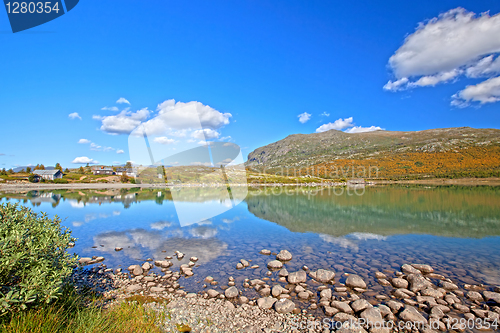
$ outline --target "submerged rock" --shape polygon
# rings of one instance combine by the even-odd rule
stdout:
[[[345,283],[348,287],[355,288],[360,288],[364,289],[366,288],[366,284],[364,280],[359,276],[354,274],[350,274],[347,278]]]

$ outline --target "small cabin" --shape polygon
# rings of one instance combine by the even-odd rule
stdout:
[[[56,169],[52,170],[35,170],[34,169],[33,174],[38,176],[43,179],[48,180],[62,179],[63,178],[63,174],[60,170]]]
[[[92,173],[95,175],[114,175],[115,173],[112,168],[103,166],[99,167],[96,167],[92,169]]]

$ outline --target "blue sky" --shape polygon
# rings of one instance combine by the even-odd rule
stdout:
[[[315,133],[320,127],[353,131],[356,127],[404,131],[463,126],[482,128],[500,128],[500,110],[498,77],[499,23],[500,2],[496,1],[213,1],[118,1],[82,1],[70,12],[53,21],[20,33],[12,34],[5,11],[0,10],[0,104],[2,128],[0,135],[0,168],[41,163],[51,166],[58,162],[65,167],[78,167],[83,158],[105,164],[129,161],[128,134],[132,125],[155,118],[163,109],[157,107],[166,101],[172,111],[180,107],[200,108],[218,119],[207,129],[218,133],[211,137],[240,144],[244,156],[254,149],[296,133]],[[445,49],[432,33],[431,27],[448,29],[474,44],[465,46],[459,41]],[[158,142],[173,146],[180,140],[170,134],[161,136]],[[476,35],[480,24],[487,27],[485,36]],[[482,18],[470,15],[488,11],[489,15]],[[418,55],[414,59],[405,58],[409,51]],[[418,36],[415,29],[420,22],[422,26]],[[188,132],[188,137],[198,139],[194,132]],[[129,103],[116,103],[122,97]],[[459,7],[465,11],[448,12]],[[427,20],[436,18],[432,26]],[[77,143],[84,138],[89,143]]]

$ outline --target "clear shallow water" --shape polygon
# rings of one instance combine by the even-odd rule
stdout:
[[[174,260],[176,267],[188,261],[191,255],[199,258],[194,276],[180,283],[188,290],[199,291],[205,276],[211,275],[223,285],[229,276],[235,277],[238,284],[245,278],[264,278],[267,271],[266,264],[271,258],[258,254],[263,247],[275,252],[287,248],[295,258],[285,266],[290,271],[298,270],[304,263],[311,269],[331,269],[337,272],[336,282],[344,282],[343,273],[356,273],[364,277],[371,290],[384,293],[384,288],[377,283],[374,273],[378,271],[395,272],[403,263],[428,263],[440,273],[459,283],[482,283],[488,285],[500,285],[500,189],[485,187],[440,187],[434,188],[412,187],[371,187],[355,194],[337,189],[336,193],[311,189],[288,190],[272,189],[250,192],[245,201],[222,214],[196,224],[181,226],[169,191],[145,189],[95,191],[91,190],[51,191],[0,194],[1,202],[18,202],[53,216],[57,214],[78,240],[73,251],[81,256],[104,256],[107,267],[118,268],[144,262],[146,258],[161,259],[179,250],[187,256],[183,261]],[[195,210],[209,210],[228,204],[215,189],[189,189],[181,197],[183,206]],[[235,265],[241,259],[252,260],[251,264],[261,265],[259,269],[236,270]],[[123,247],[124,251],[116,252],[114,247]]]

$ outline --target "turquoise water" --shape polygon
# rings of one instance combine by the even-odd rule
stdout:
[[[194,277],[185,281],[186,289],[200,290],[204,276],[210,275],[221,281],[232,275],[237,279],[263,277],[267,272],[266,263],[271,259],[258,253],[263,247],[276,252],[287,248],[295,257],[287,266],[290,272],[306,264],[310,269],[326,268],[336,270],[338,282],[343,280],[342,274],[355,272],[365,278],[372,289],[378,291],[384,290],[375,280],[374,271],[395,271],[404,263],[428,263],[440,273],[459,283],[482,283],[488,285],[500,285],[500,189],[487,187],[438,187],[434,188],[412,187],[372,187],[352,196],[345,192],[318,192],[314,189],[281,192],[277,190],[250,191],[245,201],[221,214],[196,224],[182,225],[177,218],[176,207],[167,190],[113,190],[97,192],[88,190],[27,192],[23,193],[2,193],[0,202],[19,202],[37,211],[59,216],[78,240],[72,251],[82,256],[104,256],[106,266],[116,268],[144,262],[147,258],[162,259],[178,250],[186,254],[186,259],[174,262],[176,266],[186,262],[191,255],[199,258]],[[197,190],[182,198],[183,208],[208,211],[228,203],[218,197],[218,192],[207,189],[203,194]],[[235,266],[240,259],[252,260],[251,264],[258,264],[261,268],[236,270]],[[123,247],[124,251],[116,252],[114,247]]]

